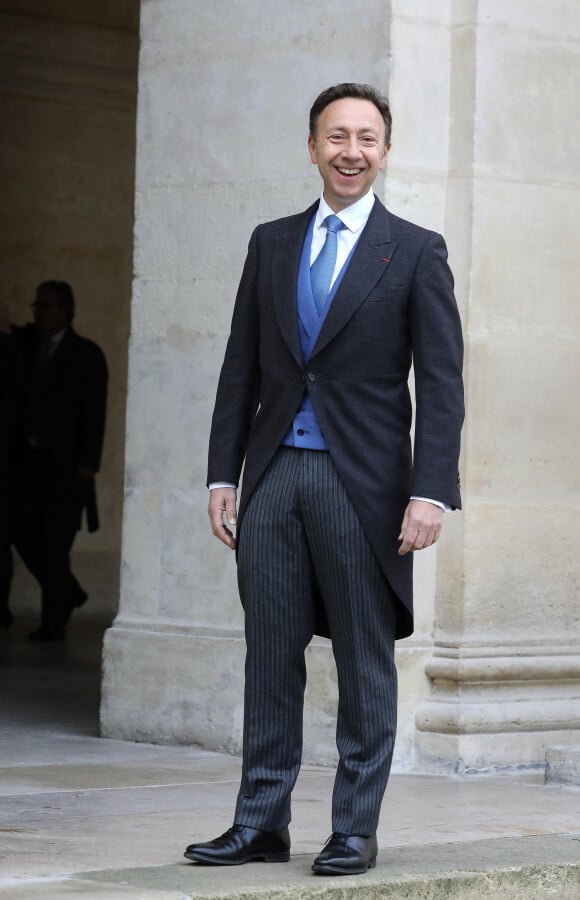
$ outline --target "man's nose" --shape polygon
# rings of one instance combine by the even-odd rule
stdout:
[[[360,157],[360,146],[356,136],[352,136],[348,141],[344,149],[344,153],[349,159],[358,158]]]

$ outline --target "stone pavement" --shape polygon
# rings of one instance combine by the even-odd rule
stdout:
[[[213,837],[229,826],[239,775],[239,759],[190,747],[162,747],[97,738],[100,644],[104,624],[80,614],[71,626],[67,645],[31,646],[23,639],[32,622],[18,621],[9,639],[2,638],[0,649],[0,898],[14,900],[51,900],[71,898],[167,900],[202,897],[229,900],[236,898],[391,898],[395,900],[435,900],[439,898],[508,898],[580,900],[580,790],[543,785],[543,773],[513,777],[466,778],[395,774],[390,781],[379,830],[378,867],[361,877],[323,878],[310,875],[310,863],[329,834],[332,770],[305,766],[294,793],[291,861],[287,864],[250,864],[242,867],[214,868],[187,863],[181,856],[186,842]]]

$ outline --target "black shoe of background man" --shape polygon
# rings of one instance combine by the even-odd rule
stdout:
[[[65,627],[42,625],[41,627],[33,631],[28,634],[28,640],[33,643],[52,642],[57,642],[65,640]]]
[[[312,865],[312,871],[317,874],[326,875],[339,875],[360,874],[375,866],[378,849],[376,834],[368,837],[347,835],[335,832],[331,835],[324,848]]]
[[[290,838],[288,828],[276,831],[266,831],[258,830],[245,826],[235,824],[222,835],[214,840],[204,843],[197,843],[189,845],[184,854],[185,858],[201,863],[211,865],[239,865],[252,861],[275,862],[287,862],[290,857]]]
[[[81,607],[88,600],[88,593],[83,590],[79,585],[70,596],[65,622],[67,624],[74,610]]]
[[[88,593],[79,586],[78,590],[76,590],[73,596],[72,600],[72,604],[73,608],[78,608],[82,606],[86,602],[88,598]]]

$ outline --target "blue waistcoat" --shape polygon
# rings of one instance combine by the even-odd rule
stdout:
[[[302,354],[304,365],[308,362],[331,304],[349,263],[357,243],[353,247],[333,284],[322,312],[318,314],[313,297],[310,273],[310,257],[315,215],[309,225],[304,242],[299,265],[297,285],[297,311]],[[307,449],[324,450],[328,449],[319,425],[309,393],[305,391],[301,404],[287,433],[282,441],[283,445]]]

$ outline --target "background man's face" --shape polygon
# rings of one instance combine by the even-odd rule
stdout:
[[[371,101],[355,98],[344,98],[330,103],[319,116],[315,137],[309,135],[308,146],[312,162],[317,165],[324,182],[324,198],[331,208],[336,212],[356,202],[369,191],[379,172],[384,168],[390,144],[385,146],[385,126],[380,112]]]
[[[46,336],[49,337],[66,328],[69,324],[69,312],[67,308],[59,305],[59,298],[50,290],[37,291],[34,307],[34,320],[36,328]]]

